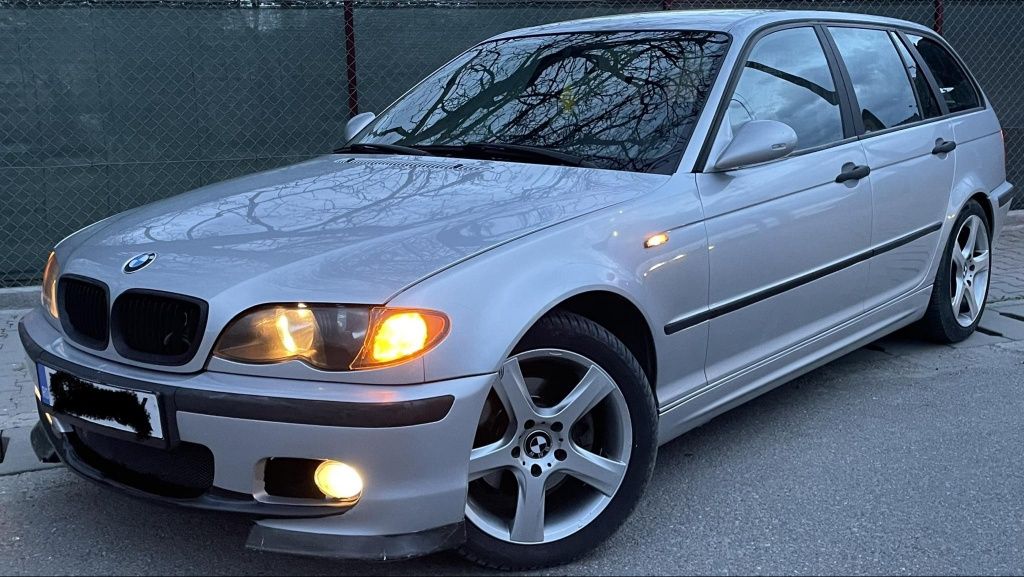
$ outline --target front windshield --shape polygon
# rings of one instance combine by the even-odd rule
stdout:
[[[677,165],[730,40],[724,33],[685,31],[639,31],[633,32],[560,34],[506,39],[482,43],[455,59],[406,94],[354,139],[353,143],[388,144],[416,147],[447,145],[445,154],[460,155],[449,148],[478,142],[538,147],[575,156],[599,168],[671,174]]]

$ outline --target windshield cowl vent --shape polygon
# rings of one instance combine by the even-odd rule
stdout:
[[[339,164],[367,166],[388,167],[409,169],[416,168],[424,168],[444,170],[468,171],[475,169],[462,162],[448,162],[409,160],[373,159],[353,158],[355,157],[334,161]]]

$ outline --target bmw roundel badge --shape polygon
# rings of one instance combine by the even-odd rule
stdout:
[[[156,258],[156,253],[145,253],[135,256],[126,262],[123,268],[123,273],[130,274],[136,272],[150,265]]]

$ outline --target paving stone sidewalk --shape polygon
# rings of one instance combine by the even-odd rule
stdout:
[[[23,350],[17,332],[17,321],[26,311],[0,310],[0,430],[29,426],[38,419],[34,405],[34,380],[26,365]]]
[[[993,251],[993,273],[989,297],[989,302],[995,302],[1018,299],[1024,299],[1024,211],[1017,211],[1002,232]]]

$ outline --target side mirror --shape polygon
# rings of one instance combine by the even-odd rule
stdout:
[[[357,115],[349,119],[345,127],[344,134],[345,142],[349,142],[371,122],[377,117],[374,112],[366,112]]]
[[[769,120],[754,120],[741,125],[735,132],[733,139],[715,162],[714,169],[721,171],[725,171],[745,166],[766,162],[787,156],[796,149],[798,138],[794,130],[785,123]]]

